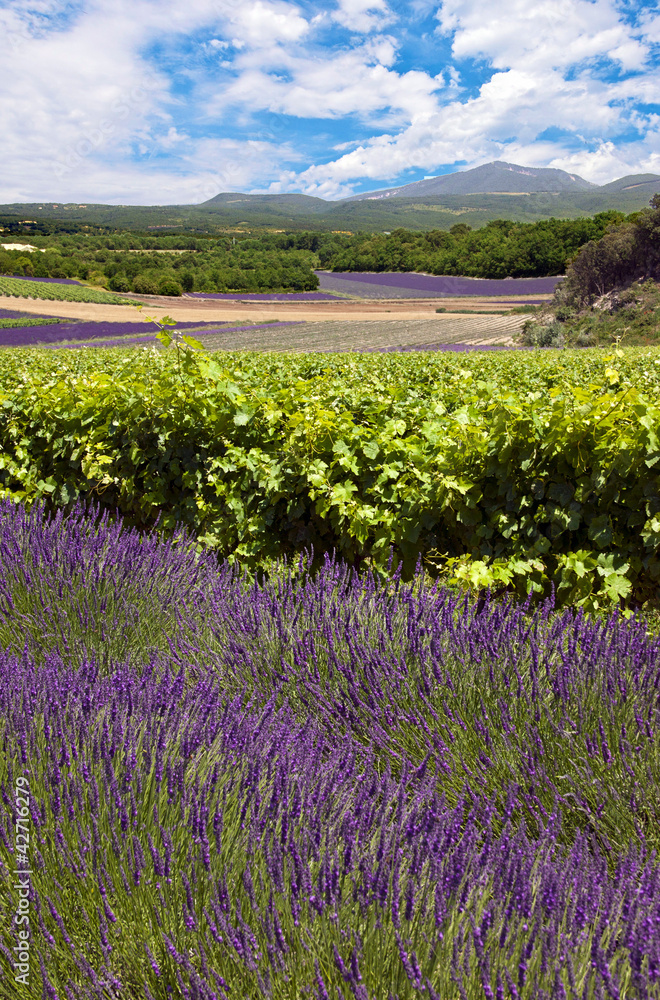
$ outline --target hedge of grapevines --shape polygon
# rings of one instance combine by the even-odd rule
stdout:
[[[64,301],[74,301],[95,303],[136,304],[117,295],[76,284],[63,284],[59,282],[50,282],[10,277],[0,275],[0,295],[18,297],[26,297],[37,299]]]
[[[93,496],[137,526],[190,527],[203,543],[251,568],[311,546],[318,555],[334,549],[352,563],[386,567],[391,553],[409,577],[418,561],[478,587],[498,586],[544,594],[554,585],[560,603],[581,603],[592,609],[616,602],[628,605],[654,598],[660,573],[660,457],[657,353],[632,350],[608,356],[594,352],[504,353],[466,357],[317,355],[287,356],[214,355],[212,359],[150,350],[53,359],[33,350],[3,355],[0,406],[0,486],[16,498],[47,497],[55,507]]]

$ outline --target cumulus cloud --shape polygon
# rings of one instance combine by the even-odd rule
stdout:
[[[657,29],[655,17],[634,26],[624,20],[611,0],[542,0],[532,6],[525,0],[505,0],[496,6],[483,4],[483,0],[445,0],[436,12],[438,35],[450,41],[452,58],[463,68],[471,60],[490,65],[491,73],[473,97],[444,100],[446,95],[436,95],[436,107],[430,111],[426,108],[397,133],[378,135],[333,161],[312,166],[294,179],[307,193],[338,197],[358,180],[391,180],[411,166],[427,170],[462,161],[472,165],[502,157],[526,165],[549,165],[580,172],[587,179],[602,183],[617,176],[617,171],[651,170],[657,161],[658,133],[648,112],[634,110],[635,103],[658,103],[660,88],[645,32]],[[549,126],[573,135],[574,141],[543,142],[540,138]],[[639,140],[616,143],[617,138],[632,129],[639,133]],[[616,67],[616,72],[604,73],[603,64]],[[575,142],[581,142],[584,148],[576,153]]]
[[[610,0],[502,0],[496,7],[481,0],[416,0],[406,5],[389,0],[187,0],[72,0],[16,0],[0,9],[0,31],[3,35],[3,74],[0,83],[0,126],[5,150],[0,201],[66,200],[183,202],[206,199],[221,190],[299,190],[329,198],[352,194],[356,183],[392,183],[412,167],[430,173],[459,161],[471,165],[499,158],[527,164],[559,166],[601,183],[623,173],[658,170],[659,118],[648,109],[660,103],[655,44],[660,43],[660,18],[656,8],[638,11],[633,22]],[[550,126],[560,138],[547,139]],[[345,135],[336,129],[345,120]]]
[[[256,0],[256,2],[241,4],[232,11],[228,18],[233,36],[245,45],[260,50],[264,48],[269,49],[276,45],[299,42],[309,31],[309,23],[302,15],[299,9],[289,3]]]
[[[256,62],[252,53],[236,60],[235,64],[240,70],[235,80],[223,88],[212,103],[216,111],[234,105],[305,118],[338,118],[349,115],[369,117],[380,111],[399,118],[403,123],[437,108],[434,93],[445,84],[421,71],[398,72],[391,67],[396,58],[396,44],[393,38],[378,36],[354,48],[335,53],[332,59],[316,55],[296,54],[277,60],[278,67],[270,72],[263,61]]]
[[[497,69],[513,67],[538,72],[550,67],[555,69],[573,66],[584,61],[604,57],[618,62],[627,69],[637,69],[648,56],[648,47],[631,33],[630,25],[623,22],[615,4],[608,0],[539,0],[533,4],[523,0],[502,0],[496,5],[487,5],[481,0],[444,0],[436,14],[440,33],[453,36],[452,51],[456,59],[484,57]]]
[[[394,14],[390,10],[385,0],[338,0],[337,7],[332,13],[333,20],[352,31],[364,33],[374,30],[379,30],[396,19]]]

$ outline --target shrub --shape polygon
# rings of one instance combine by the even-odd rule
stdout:
[[[133,280],[132,285],[133,291],[139,294],[158,294],[158,285],[155,279],[148,275],[144,274],[137,274]]]
[[[560,323],[555,321],[537,322],[529,320],[523,324],[521,341],[527,346],[538,347],[549,347],[560,348],[565,346],[566,339]]]
[[[113,291],[120,292],[126,292],[130,291],[130,286],[127,277],[123,272],[119,272],[111,277],[107,286]]]
[[[181,296],[183,292],[182,286],[172,278],[163,278],[158,285],[158,294],[166,296]]]

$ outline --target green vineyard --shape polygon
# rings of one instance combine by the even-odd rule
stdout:
[[[18,500],[45,498],[54,508],[92,497],[139,528],[186,526],[219,554],[255,568],[311,548],[318,556],[334,550],[354,565],[385,571],[391,557],[409,578],[418,564],[477,588],[493,587],[546,596],[555,588],[557,602],[595,609],[617,604],[634,608],[654,597],[660,575],[660,468],[659,411],[660,359],[655,351],[510,352],[494,355],[312,355],[216,354],[210,357],[151,350],[89,351],[55,358],[35,350],[5,351],[0,359],[0,488]]]
[[[43,300],[84,302],[104,304],[133,304],[118,295],[73,284],[64,284],[17,278],[0,275],[0,295]]]

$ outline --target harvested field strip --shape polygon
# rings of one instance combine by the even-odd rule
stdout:
[[[439,316],[430,319],[410,320],[326,321],[292,324],[273,324],[267,327],[252,326],[204,334],[201,339],[208,350],[258,350],[335,351],[385,349],[408,345],[448,344],[455,343],[512,345],[514,336],[525,321],[525,316]]]
[[[154,335],[158,331],[154,329],[141,336],[133,336],[127,335],[112,338],[112,331],[100,331],[94,336],[87,336],[74,342],[61,340],[57,343],[33,345],[56,348],[97,347],[148,346],[157,346]],[[295,321],[279,323],[255,324],[248,326],[231,326],[220,323],[211,324],[213,328],[209,332],[208,327],[187,323],[178,324],[178,329],[194,334],[206,343],[206,338],[216,336],[227,336],[237,333],[242,333],[246,330],[268,330],[274,327],[288,327],[300,325]],[[98,323],[98,327],[107,327],[120,324],[104,324]]]

